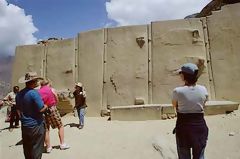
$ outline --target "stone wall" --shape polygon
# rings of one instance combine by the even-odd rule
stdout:
[[[27,71],[35,71],[39,74],[52,80],[54,86],[57,90],[72,91],[74,87],[74,82],[81,81],[84,85],[87,92],[88,116],[98,116],[103,111],[110,107],[140,104],[156,104],[171,103],[171,96],[173,88],[182,83],[180,79],[175,72],[183,63],[190,62],[198,63],[201,68],[202,74],[199,79],[199,84],[205,85],[208,89],[211,100],[225,100],[240,101],[240,95],[238,89],[240,86],[240,66],[239,62],[240,56],[240,13],[239,15],[240,3],[224,6],[221,11],[215,12],[210,17],[167,21],[153,22],[148,25],[119,27],[115,28],[108,28],[92,31],[80,33],[75,38],[63,40],[49,41],[43,44],[23,46],[16,47],[16,56],[14,64],[12,83],[13,85],[17,84],[17,80]]]

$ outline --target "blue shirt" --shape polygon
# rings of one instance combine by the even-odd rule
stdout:
[[[44,104],[42,100],[40,95],[37,90],[30,88],[24,88],[17,94],[16,99],[16,105],[18,110],[20,110],[21,114],[21,115],[20,119],[23,127],[27,127],[31,128],[41,124],[43,123],[43,116],[41,112],[40,111],[44,106]]]

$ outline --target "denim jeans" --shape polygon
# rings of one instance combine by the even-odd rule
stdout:
[[[84,126],[84,120],[85,112],[85,108],[78,108],[77,111],[78,111],[79,123],[80,126]]]

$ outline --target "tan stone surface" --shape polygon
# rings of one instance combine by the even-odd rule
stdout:
[[[80,130],[75,127],[70,127],[69,124],[73,123],[78,124],[78,118],[71,116],[65,116],[62,118],[65,125],[65,141],[72,147],[68,150],[63,151],[56,148],[59,146],[58,131],[51,129],[50,131],[51,143],[55,147],[50,154],[43,154],[43,159],[73,159],[77,158],[90,159],[147,159],[145,158],[158,159],[163,158],[162,155],[166,157],[169,155],[165,150],[172,149],[171,154],[176,154],[176,150],[175,135],[172,134],[172,131],[175,126],[176,119],[164,120],[138,121],[107,121],[107,118],[97,118],[87,117],[85,120],[86,123],[84,128]],[[205,117],[209,130],[209,135],[205,155],[206,158],[211,159],[239,159],[240,155],[240,129],[239,125],[240,121],[240,110],[228,115],[223,115],[207,116]],[[21,140],[21,129],[15,129],[10,133],[7,129],[0,131],[0,159],[24,159],[22,145],[15,146],[15,144]],[[0,110],[0,129],[8,127],[10,123],[4,123],[4,116],[6,114],[1,112]],[[162,151],[158,152],[152,145],[162,146]],[[232,136],[229,134],[235,134]]]
[[[206,18],[201,18],[156,22],[151,23],[151,25],[132,26],[112,28],[98,30],[81,33],[74,39],[70,39],[55,41],[50,41],[45,45],[38,45],[20,46],[16,48],[16,57],[13,72],[13,77],[12,84],[16,84],[17,80],[27,71],[35,71],[42,76],[46,76],[53,81],[53,86],[60,91],[69,89],[73,90],[74,82],[81,81],[86,87],[88,98],[89,111],[88,115],[93,116],[100,115],[101,110],[107,112],[107,108],[113,106],[119,106],[139,104],[156,104],[171,103],[172,90],[177,86],[182,84],[182,82],[175,72],[181,65],[187,62],[191,62],[201,64],[204,60],[204,64],[200,67],[203,71],[198,83],[206,86],[208,90],[210,100],[223,100],[240,101],[240,95],[238,90],[240,87],[240,67],[239,63],[240,55],[239,35],[240,33],[239,26],[240,22],[239,13],[240,4],[225,5],[221,11],[214,12],[213,15]]]
[[[75,54],[74,45],[75,47],[74,39],[65,39],[67,40],[51,41],[49,42],[46,48],[47,50],[46,59],[47,63],[46,68],[46,77],[50,79],[53,83],[52,83],[54,88],[58,90],[68,89],[72,90],[74,86],[74,80]]]
[[[240,95],[239,91],[240,85],[240,67],[239,63],[240,55],[240,47],[239,43],[240,39],[240,28],[239,30],[240,22],[240,17],[239,13],[240,3],[237,4],[224,6],[221,11],[217,12],[213,12],[213,14],[207,18],[207,22],[209,33],[210,51],[211,55],[212,67],[215,88],[216,94],[216,100],[225,100],[240,101]]]
[[[162,109],[161,105],[133,105],[131,106],[123,106],[113,107],[110,109],[111,113],[111,120],[129,121],[136,121],[153,120],[160,120],[162,117]]]
[[[110,110],[111,120],[130,121],[135,121],[154,120],[158,120],[176,117],[176,113],[172,105],[170,104],[150,104],[146,105],[139,105],[119,106],[111,107]],[[239,106],[239,102],[225,101],[207,101],[205,106],[204,109],[204,114],[207,115],[213,115],[229,113],[238,110]]]
[[[104,30],[98,30],[94,31],[86,32],[78,34],[78,81],[82,82],[86,90],[87,94],[87,103],[88,107],[87,114],[89,116],[100,116],[101,109],[105,109],[107,108],[102,108],[103,84],[103,65],[104,59],[103,61],[104,51]]]
[[[12,76],[12,85],[17,85],[21,86],[21,88],[25,87],[25,84],[19,84],[18,81],[20,77],[24,76],[26,72],[36,71],[39,76],[43,76],[45,71],[45,67],[44,66],[45,62],[43,61],[45,58],[45,50],[43,45],[26,45],[24,46],[20,46],[16,47],[15,59],[14,60]]]
[[[135,26],[123,27],[107,29],[107,46],[106,50],[107,58],[106,83],[107,86],[105,91],[107,92],[107,105],[111,106],[122,105],[133,105],[136,98],[143,98],[146,104],[148,101],[148,41],[148,35],[147,24],[142,26]],[[144,42],[141,47],[141,42],[138,43],[140,41]]]
[[[157,22],[153,22],[152,25],[152,88],[152,92],[153,104],[162,103],[171,103],[172,90],[177,86],[182,84],[180,77],[174,72],[184,63],[189,62],[197,63],[200,58],[207,62],[206,55],[204,37],[202,26],[202,22],[198,19],[189,19],[185,20],[180,20]],[[205,61],[205,68],[202,75],[200,76],[199,83],[205,85],[209,90],[209,81],[208,70]]]

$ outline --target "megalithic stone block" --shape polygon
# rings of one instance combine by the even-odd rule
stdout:
[[[206,106],[204,110],[205,111],[205,115],[211,115],[224,114],[230,112],[231,112],[238,109],[239,105],[239,103],[230,101],[208,101],[206,104]]]
[[[155,104],[157,105],[138,105],[122,106],[112,107],[110,108],[111,114],[111,120],[131,121],[135,121],[152,120],[160,120],[162,117],[162,109],[160,104]]]
[[[135,121],[154,120],[159,120],[164,119],[171,118],[175,116],[175,111],[172,105],[170,104],[149,104],[147,105],[138,105],[120,106],[112,107],[110,108],[111,120]],[[231,112],[238,109],[239,105],[239,103],[230,101],[208,101],[204,109],[205,113],[205,115],[212,115],[223,114]]]

